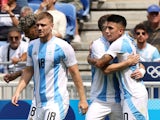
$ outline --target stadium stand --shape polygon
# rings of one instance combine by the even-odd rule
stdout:
[[[36,3],[40,4],[43,0],[28,0],[28,3]]]
[[[34,3],[30,2],[29,4],[28,2],[29,8],[30,6],[33,10],[34,11],[38,9],[40,4],[38,3]]]
[[[66,15],[67,20],[67,24],[66,33],[65,40],[69,42],[71,41],[71,37],[72,39],[75,33],[76,23],[76,9],[74,5],[73,4],[65,3],[56,3],[55,6],[56,9],[62,12]]]
[[[62,12],[66,15],[67,21],[66,35],[64,39],[65,39],[65,40],[70,42],[71,38],[72,40],[75,32],[76,20],[76,9],[74,5],[67,3],[56,3],[55,6],[56,9]],[[28,4],[34,11],[38,9],[40,4],[35,2],[29,2]]]
[[[83,9],[78,11],[77,14],[78,19],[85,19],[83,20],[88,21],[90,16],[89,17],[90,7],[90,2],[91,4],[90,0],[81,0],[83,7]]]

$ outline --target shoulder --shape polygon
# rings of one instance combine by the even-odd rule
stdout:
[[[147,43],[147,46],[148,50],[159,50],[157,48],[149,43]]]
[[[36,44],[40,43],[40,39],[38,38],[29,42],[29,46],[38,45]]]
[[[97,39],[92,41],[92,44],[97,44],[102,43],[101,38],[99,38]]]
[[[69,43],[62,39],[57,37],[55,37],[55,43],[60,46],[63,47],[71,47],[71,45]]]
[[[95,46],[100,46],[98,47],[103,46],[105,46],[103,45],[108,46],[111,44],[103,37],[101,37],[99,38],[98,39],[93,41],[92,44]]]
[[[4,50],[8,49],[9,45],[9,43],[8,43],[4,45],[3,44],[0,48],[2,49],[0,50]]]
[[[7,55],[7,53],[9,49],[9,44],[7,42],[7,44],[0,46],[0,54]]]

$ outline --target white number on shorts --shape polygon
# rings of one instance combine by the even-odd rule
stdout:
[[[32,107],[31,114],[31,116],[34,116],[36,111],[36,107]]]
[[[48,115],[47,120],[55,120],[56,113],[54,112],[49,112]]]
[[[128,120],[128,113],[124,113],[124,120]]]

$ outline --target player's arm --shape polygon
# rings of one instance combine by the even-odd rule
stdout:
[[[20,93],[24,90],[22,89],[26,89],[25,88],[28,84],[32,77],[33,73],[33,67],[29,66],[27,66],[24,70],[22,74],[22,76],[17,87],[15,92],[12,98],[12,103],[16,106],[18,106],[17,102],[18,102],[19,97]]]
[[[84,114],[87,112],[88,108],[88,104],[86,98],[85,92],[82,80],[79,72],[78,65],[76,64],[74,65],[69,67],[68,69],[70,73],[74,83],[78,92],[80,99],[79,107],[81,110],[83,115]]]
[[[109,65],[109,63],[113,58],[113,57],[107,54],[104,54],[100,59],[92,58],[91,58],[90,54],[87,58],[88,63],[95,66],[99,68],[103,68],[107,65]]]
[[[110,65],[104,68],[103,70],[105,74],[109,74],[113,72],[122,70],[132,65],[134,65],[138,63],[139,61],[139,55],[137,54],[132,54],[128,56],[127,60],[117,63],[113,63]]]

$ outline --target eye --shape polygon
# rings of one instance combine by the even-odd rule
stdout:
[[[112,27],[108,27],[109,30],[112,30],[114,28]]]

